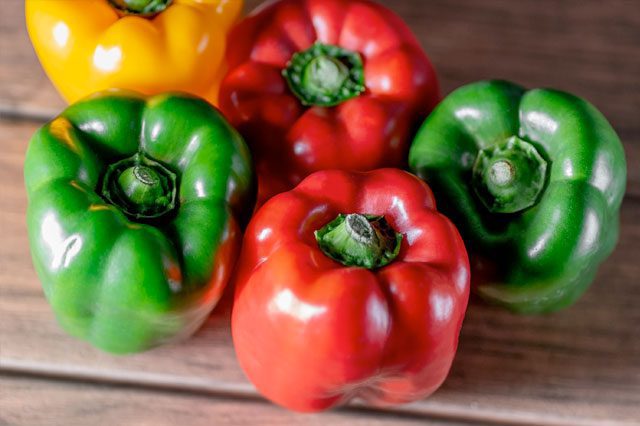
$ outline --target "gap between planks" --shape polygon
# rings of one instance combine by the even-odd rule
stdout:
[[[86,417],[89,412],[93,415],[91,423],[95,426],[120,424],[125,418],[129,424],[157,426],[183,424],[194,426],[209,426],[214,418],[217,425],[238,426],[255,425],[257,417],[261,426],[289,425],[322,426],[327,424],[347,426],[471,426],[471,424],[431,418],[427,419],[393,413],[374,412],[351,407],[320,414],[300,415],[260,401],[181,392],[169,392],[162,390],[110,384],[99,384],[68,380],[46,380],[36,377],[26,377],[6,374],[0,376],[0,384],[5,392],[2,396],[3,410],[0,414],[0,423],[15,426],[26,424],[30,426],[63,426],[86,425]],[[41,401],[38,411],[24,412],[24,400]],[[149,406],[156,407],[149,411]]]
[[[493,315],[492,311],[475,306],[469,312],[470,320],[463,331],[462,345],[466,347],[458,355],[457,371],[450,378],[449,388],[438,394],[435,398],[395,409],[400,412],[418,416],[433,416],[474,421],[525,425],[532,424],[567,425],[590,425],[595,424],[602,425],[609,424],[622,425],[629,424],[629,417],[609,423],[601,417],[597,420],[589,418],[585,418],[582,409],[567,412],[557,411],[557,407],[548,410],[542,409],[531,410],[531,407],[523,407],[521,403],[518,410],[511,409],[503,404],[508,401],[496,397],[507,395],[501,393],[494,395],[489,404],[479,404],[472,400],[462,398],[452,402],[450,396],[461,389],[461,385],[468,382],[467,374],[479,366],[477,358],[482,358],[481,353],[476,353],[472,357],[471,353],[480,350],[487,356],[491,356],[491,350],[499,350],[498,356],[523,356],[524,352],[513,352],[505,351],[504,344],[526,345],[521,349],[535,352],[521,359],[516,370],[508,370],[507,379],[511,378],[510,383],[516,384],[514,373],[528,373],[521,364],[528,359],[537,362],[547,359],[543,356],[534,355],[542,350],[552,351],[555,356],[561,356],[566,351],[570,351],[571,359],[576,360],[574,352],[579,351],[582,346],[587,344],[586,340],[581,339],[568,346],[558,343],[555,338],[541,341],[535,340],[536,344],[543,344],[542,348],[535,345],[527,339],[539,336],[535,333],[558,334],[559,330],[532,330],[533,337],[519,334],[523,341],[507,341],[499,334],[495,320],[504,325],[505,315]],[[240,377],[233,376],[224,381],[208,380],[202,380],[198,375],[185,375],[183,370],[173,375],[151,372],[144,372],[134,368],[129,372],[118,370],[119,364],[103,364],[102,371],[96,371],[95,367],[79,367],[69,362],[65,356],[62,362],[50,363],[46,360],[30,361],[23,361],[25,353],[16,352],[7,357],[10,351],[8,343],[3,352],[6,358],[0,359],[0,367],[17,374],[26,374],[82,380],[92,380],[98,383],[118,383],[135,386],[140,385],[209,394],[232,394],[239,398],[258,398],[257,392],[247,383],[239,381]],[[628,226],[623,246],[618,253],[618,259],[628,258],[635,247],[633,235],[637,233],[637,229],[631,224],[638,224],[635,219],[640,211],[640,203],[628,199],[624,217],[624,221]],[[21,160],[21,154],[26,146],[26,141],[16,141],[8,139],[9,145],[3,161],[6,176],[5,183],[16,181],[20,179],[17,175]],[[8,225],[15,222],[16,215],[21,216],[24,202],[21,191],[16,192],[17,188],[13,188],[12,192],[7,194],[5,201],[18,197],[11,203],[12,208],[11,212],[2,208],[1,213],[8,213],[4,224],[11,227],[6,231],[11,237],[20,226]],[[489,378],[478,372],[480,378],[478,383],[471,380],[472,388],[490,395],[497,390],[491,383],[496,378]],[[627,270],[614,269],[614,263],[608,263],[606,271],[602,271],[601,276],[611,278],[610,273],[615,270],[623,274],[618,278],[618,282],[623,275],[629,279],[634,275],[633,271],[627,268],[631,265],[628,261],[616,263],[618,269],[626,264]],[[604,344],[616,343],[603,335],[599,329],[593,329],[590,340],[600,341]],[[563,379],[559,376],[558,380],[570,380],[559,389],[570,393],[577,377],[572,373]],[[589,311],[592,316],[598,314],[597,307],[594,303],[589,304],[588,299],[593,299],[594,295],[590,294],[582,305],[584,315],[584,307],[590,306]],[[557,317],[560,322],[553,326],[559,327],[563,321],[571,320],[571,316],[580,316],[580,307],[576,307],[572,315]],[[635,388],[632,381],[626,380],[626,387],[619,386],[616,392],[620,393],[626,389],[633,394]],[[505,362],[509,363],[509,359],[502,359],[500,363],[493,361],[488,365],[480,363],[485,368],[499,368]],[[525,319],[514,318],[515,324],[520,322],[524,325],[535,326],[536,322],[529,321]],[[546,391],[544,395],[538,395],[539,398],[544,397],[548,399],[562,398]],[[602,356],[599,352],[591,355],[597,357],[611,355],[611,350],[602,349]],[[600,298],[604,298],[605,307],[614,308],[620,305],[606,305],[607,293],[600,293]],[[3,289],[13,291],[21,287],[18,282],[13,286],[8,286]],[[192,344],[197,340],[200,344],[206,339],[203,334],[193,339]],[[589,343],[586,348],[592,350],[600,349],[595,343]],[[221,337],[208,334],[206,338],[217,342]],[[584,365],[596,366],[595,359],[584,361]],[[591,380],[600,380],[608,377],[606,372],[602,372],[602,378],[594,376]],[[38,295],[38,308],[47,307]],[[578,326],[574,323],[570,322],[565,325],[568,330]],[[29,130],[33,123],[26,122],[24,130]],[[37,347],[41,350],[44,345],[45,349],[48,344],[40,342]],[[621,292],[620,282],[612,290]],[[534,375],[528,374],[529,379],[541,380]],[[629,366],[628,360],[621,358],[617,361],[624,361],[625,365]],[[591,385],[595,384],[586,379],[584,385]],[[608,302],[619,301],[620,295],[616,297]],[[598,385],[607,385],[607,389],[611,390],[607,381]],[[200,349],[204,346],[192,346],[193,350]],[[14,274],[20,274],[24,271],[12,270]],[[616,324],[611,324],[606,327],[610,330]],[[619,375],[614,375],[608,378],[614,380]],[[627,335],[633,340],[633,335],[626,331]],[[554,346],[544,347],[545,342]],[[540,391],[534,387],[531,387],[531,391]],[[554,385],[552,381],[544,386]],[[41,320],[40,316],[36,315],[36,319]],[[540,324],[547,323],[541,319]],[[537,382],[536,387],[543,384]],[[580,399],[585,402],[584,395]],[[609,315],[604,318],[614,318]],[[481,381],[483,387],[478,387]],[[508,391],[502,388],[498,391]],[[11,292],[4,295],[11,296]],[[222,343],[229,343],[222,339]],[[23,314],[28,316],[28,311]],[[634,374],[632,369],[629,374]],[[545,407],[541,404],[538,408]],[[614,409],[613,404],[609,409]],[[22,142],[17,144],[10,142]],[[627,316],[633,315],[627,312]],[[195,368],[194,372],[200,371]],[[28,285],[25,290],[29,289]]]
[[[88,368],[14,360],[3,360],[0,366],[0,379],[3,374],[24,379],[43,379],[52,382],[70,382],[82,384],[95,384],[106,385],[158,392],[168,392],[174,394],[189,394],[239,400],[259,401],[267,403],[251,385],[233,385],[226,382],[190,377],[181,377],[179,382],[174,376],[160,374],[103,370],[99,371]],[[449,422],[463,422],[467,424],[528,426],[544,425],[549,426],[634,426],[634,423],[622,421],[608,422],[601,419],[562,418],[544,413],[512,413],[496,415],[493,410],[481,409],[472,405],[464,407],[456,404],[441,404],[429,406],[423,402],[419,405],[409,404],[394,407],[390,410],[368,406],[356,401],[345,407],[330,411],[328,413],[356,413],[366,415],[381,415],[391,417],[399,417],[409,420],[420,420],[425,421],[437,419]]]

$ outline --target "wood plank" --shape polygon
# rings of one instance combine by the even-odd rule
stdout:
[[[640,107],[640,23],[636,0],[562,0],[521,0],[517,2],[506,0],[434,0],[424,3],[420,0],[380,1],[394,10],[407,21],[420,40],[440,73],[445,93],[465,83],[485,78],[500,78],[511,79],[529,87],[546,86],[571,91],[590,100],[604,112],[624,139],[640,134],[640,123],[635,115]],[[31,47],[24,24],[24,9],[22,0],[5,0],[0,20],[0,82],[0,110],[50,117],[63,107],[63,102],[47,80]],[[248,0],[246,9],[250,10],[262,0]]]
[[[640,415],[640,311],[636,308],[640,296],[638,251],[640,247],[640,197],[629,197],[623,205],[621,240],[615,253],[603,266],[593,287],[577,305],[561,313],[537,317],[519,317],[474,301],[470,306],[461,337],[460,349],[449,378],[441,390],[430,399],[395,409],[400,412],[488,422],[499,421],[511,424],[602,425],[632,424]],[[128,357],[116,357],[101,353],[67,336],[59,329],[44,298],[29,259],[25,220],[26,199],[23,187],[22,165],[26,142],[35,125],[30,122],[0,123],[0,144],[4,147],[0,160],[0,233],[4,240],[0,248],[0,368],[6,371],[26,372],[122,383],[140,383],[148,386],[241,396],[257,396],[256,391],[246,380],[235,359],[229,331],[230,300],[227,296],[199,332],[188,341]]]
[[[454,369],[444,388],[429,400],[401,408],[406,412],[511,423],[550,424],[630,424],[637,418],[640,389],[638,313],[634,302],[638,297],[637,279],[640,274],[633,257],[638,255],[639,199],[631,198],[623,210],[623,238],[614,257],[601,269],[597,284],[577,306],[564,313],[538,318],[520,318],[474,303],[470,307]],[[610,118],[626,145],[629,168],[629,193],[640,195],[640,124],[635,115],[640,105],[640,15],[634,12],[635,0],[568,0],[561,2],[549,0],[487,0],[479,3],[468,0],[431,0],[426,7],[418,0],[400,0],[387,3],[410,22],[440,72],[445,92],[475,79],[497,77],[512,79],[529,86],[552,86],[572,91],[591,100]],[[57,328],[29,263],[24,220],[24,199],[21,174],[22,156],[28,137],[35,128],[34,123],[5,124],[0,127],[5,155],[0,162],[0,231],[7,241],[0,249],[0,368],[16,371],[28,371],[120,383],[144,383],[150,386],[247,396],[256,395],[235,362],[228,332],[229,301],[215,312],[203,329],[187,342],[133,357],[118,358],[105,355],[67,337]],[[0,113],[46,118],[55,114],[64,105],[40,69],[25,32],[21,0],[6,0],[0,24]]]
[[[560,2],[549,0],[522,0],[516,3],[505,0],[486,0],[480,3],[469,0],[433,0],[425,7],[417,0],[400,0],[387,4],[408,21],[439,70],[445,93],[465,83],[484,78],[502,78],[515,80],[529,87],[546,86],[568,90],[587,98],[602,110],[615,127],[624,143],[628,158],[629,192],[640,195],[640,122],[636,116],[640,103],[640,20],[634,0],[614,0],[607,2],[596,0],[567,0]],[[0,19],[0,79],[0,114],[44,119],[54,116],[65,106],[50,84],[41,68],[30,44],[24,23],[24,9],[21,0],[5,0],[6,6]],[[246,9],[250,10],[262,0],[248,0]]]
[[[38,61],[29,40],[26,28],[24,14],[24,2],[15,0],[5,1],[3,3],[3,11],[0,15],[0,60],[0,112],[10,112],[14,114],[27,114],[35,116],[50,117],[56,114],[65,104],[47,78]]]
[[[201,426],[255,426],[296,425],[323,426],[329,424],[337,426],[351,425],[356,426],[462,426],[462,424],[430,419],[417,419],[407,416],[368,412],[354,409],[343,410],[321,415],[300,415],[254,400],[242,400],[185,392],[168,392],[128,386],[98,385],[68,381],[57,381],[11,376],[0,376],[0,424],[10,426],[84,426],[90,422],[93,426],[110,426],[120,424],[134,424],[138,426],[173,426],[178,425]]]

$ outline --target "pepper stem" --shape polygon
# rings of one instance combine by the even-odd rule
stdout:
[[[370,269],[379,268],[389,264],[399,255],[403,235],[394,231],[383,216],[352,214],[340,214],[337,218],[315,232],[316,241],[324,254],[346,266],[355,266]]]
[[[546,184],[548,163],[533,145],[517,137],[513,136],[504,143],[481,150],[476,158],[473,168],[472,184],[476,194],[488,210],[493,213],[515,213],[526,209],[536,204]]]
[[[164,215],[175,209],[176,199],[176,175],[159,163],[147,157],[140,152],[131,157],[120,161],[109,166],[103,179],[102,194],[107,201],[118,207],[129,217],[135,219],[153,219]]]
[[[287,66],[282,72],[291,90],[302,103],[308,106],[312,105],[328,107],[337,105],[347,100],[358,96],[365,90],[364,81],[364,68],[362,60],[359,54],[339,47],[320,43],[316,43],[307,50],[294,54]]]
[[[149,18],[154,16],[162,12],[171,4],[173,0],[109,0],[110,4],[119,11],[124,14],[138,15]]]
[[[124,170],[120,175],[118,179],[118,183],[128,201],[134,204],[146,206],[154,204],[160,198],[164,196],[163,192],[163,188],[158,175],[152,168],[142,165],[135,165]]]

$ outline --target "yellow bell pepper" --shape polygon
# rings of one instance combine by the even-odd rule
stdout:
[[[198,95],[217,105],[218,85],[224,74],[224,51],[228,32],[241,13],[244,0],[25,0],[26,23],[33,46],[45,71],[62,96],[71,103],[91,93],[110,88],[130,89],[150,95],[167,91],[180,91]]]

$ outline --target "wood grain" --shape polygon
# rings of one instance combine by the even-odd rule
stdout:
[[[452,372],[442,389],[429,399],[394,410],[404,415],[393,421],[413,424],[413,416],[431,416],[486,423],[572,425],[632,425],[640,418],[640,285],[640,120],[640,18],[636,0],[482,0],[398,0],[382,1],[408,21],[438,69],[445,94],[461,84],[484,78],[508,78],[530,87],[556,87],[586,97],[607,115],[625,143],[629,174],[628,196],[623,205],[621,239],[615,254],[602,266],[595,284],[578,304],[565,312],[541,317],[518,317],[473,301],[469,309]],[[24,29],[23,1],[4,0],[0,23],[0,116],[0,143],[4,150],[0,158],[0,313],[0,370],[13,374],[0,382],[0,424],[86,424],[88,414],[93,424],[119,424],[123,418],[146,424],[218,424],[277,424],[371,424],[386,413],[363,411],[300,418],[258,401],[258,395],[237,366],[229,334],[230,301],[228,296],[196,335],[185,342],[129,357],[112,357],[66,336],[57,326],[30,263],[25,222],[26,201],[22,181],[22,163],[27,141],[39,124],[65,107],[39,66]],[[59,379],[85,380],[102,386],[28,379],[18,375],[38,375]],[[248,10],[262,1],[247,0]],[[46,417],[55,412],[60,418]]]
[[[13,376],[0,376],[0,424],[7,426],[85,426],[89,423],[93,426],[131,425],[142,426],[173,426],[177,425],[200,426],[264,426],[287,425],[322,426],[329,424],[336,426],[463,426],[463,424],[430,419],[417,419],[406,416],[393,416],[352,409],[318,415],[301,415],[292,413],[271,405],[252,400],[242,400],[183,392],[176,393],[128,386],[98,385],[65,381],[53,382],[35,378],[20,378]],[[38,410],[24,411],[25,401],[37,402]]]
[[[640,416],[640,312],[637,308],[640,292],[637,280],[640,275],[640,264],[637,259],[640,236],[640,199],[631,197],[624,202],[622,213],[622,236],[615,254],[604,264],[593,287],[575,307],[557,314],[537,317],[516,316],[475,302],[471,304],[462,333],[459,352],[450,376],[443,388],[430,399],[398,408],[398,412],[487,422],[498,421],[513,424],[599,425],[608,424],[630,424]],[[115,357],[96,351],[86,344],[72,339],[59,329],[42,293],[29,259],[25,221],[26,200],[22,180],[22,165],[26,142],[36,125],[31,122],[0,122],[1,141],[4,151],[0,159],[0,233],[5,241],[0,247],[0,345],[0,368],[6,371],[52,375],[101,382],[126,384],[137,383],[159,388],[256,398],[257,393],[244,377],[236,362],[229,332],[229,300],[228,296],[199,332],[188,341],[130,357]]]
[[[384,2],[407,21],[420,40],[439,72],[444,94],[461,85],[480,79],[501,78],[513,80],[528,87],[553,87],[572,92],[591,101],[608,117],[625,144],[628,160],[629,192],[640,195],[640,121],[636,118],[640,107],[640,17],[636,0],[612,0],[605,2],[598,0],[485,0],[478,2],[467,0],[397,0]],[[24,8],[21,0],[4,0],[5,6],[0,17],[0,88],[0,114],[47,119],[57,114],[65,105],[43,72],[30,44],[24,23]],[[247,12],[263,1],[249,0],[245,2]]]
[[[571,91],[590,100],[604,112],[625,140],[630,136],[637,138],[640,133],[640,122],[635,118],[640,105],[640,20],[636,0],[518,0],[485,0],[478,2],[467,0],[381,0],[406,20],[418,37],[440,73],[444,91],[448,92],[459,85],[480,79],[493,78],[511,79],[530,87],[546,86]],[[50,117],[60,110],[63,103],[42,72],[25,32],[23,0],[4,0],[3,13],[0,17],[0,81],[7,82],[0,87],[0,109]],[[248,0],[245,9],[250,10],[262,0]]]

